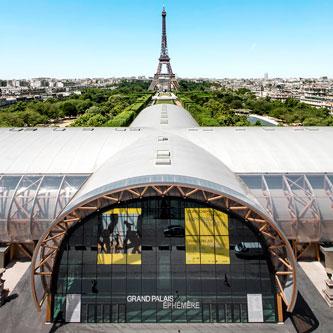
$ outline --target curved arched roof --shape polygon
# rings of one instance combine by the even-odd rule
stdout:
[[[100,168],[95,171],[84,185],[76,197],[75,202],[91,196],[95,196],[96,193],[105,191],[107,187],[123,180],[136,179],[147,179],[147,184],[164,178],[168,176],[176,178],[181,182],[182,177],[187,178],[198,179],[216,184],[223,188],[225,193],[229,193],[236,197],[241,197],[242,201],[247,201],[252,200],[253,205],[257,204],[254,196],[250,199],[251,196],[247,188],[233,172],[211,154],[187,140],[179,136],[168,133],[162,133],[166,141],[159,141],[161,132],[155,132],[155,134],[144,137],[138,140],[130,146],[120,151],[104,163]],[[166,152],[168,156],[158,159],[159,152]]]
[[[0,128],[0,174],[65,173],[93,173],[110,158],[123,149],[130,146],[140,139],[147,136],[155,137],[170,134],[179,136],[213,155],[235,173],[333,173],[333,156],[331,146],[333,139],[333,128],[327,127],[298,128],[286,127],[248,127],[244,128],[232,127],[209,128],[199,127],[191,116],[182,108],[173,105],[158,105],[144,109],[129,128],[67,128],[63,129],[39,128],[33,130],[27,128],[16,129]],[[161,110],[163,106],[168,110],[168,124],[159,124]],[[143,126],[144,119],[148,124]]]
[[[68,128],[64,129],[42,128],[0,129],[0,200],[6,205],[3,216],[0,213],[0,224],[8,222],[11,202],[20,195],[20,188],[26,189],[25,178],[35,188],[29,192],[32,197],[31,202],[35,202],[34,197],[39,198],[48,193],[44,185],[52,175],[61,179],[65,176],[88,176],[87,180],[83,187],[75,186],[75,201],[97,191],[104,186],[132,179],[157,176],[188,177],[213,183],[235,192],[242,198],[247,197],[255,206],[259,202],[262,208],[270,213],[282,226],[290,238],[297,237],[301,230],[300,239],[319,240],[323,235],[333,239],[333,210],[331,206],[333,195],[333,155],[330,150],[333,140],[333,128],[324,127],[318,128],[255,127],[243,128],[211,128],[199,127],[189,113],[181,107],[167,104],[161,104],[144,109],[137,117],[129,128]],[[261,180],[259,189],[255,188],[240,179],[247,175],[257,175]],[[268,173],[282,176],[279,191],[271,183],[265,184]],[[6,184],[7,178],[15,175],[24,176],[20,182],[17,178],[17,188],[12,184],[10,189]],[[323,179],[318,188],[307,184],[312,181],[309,175],[317,174]],[[306,224],[309,219],[313,220],[313,215],[321,225],[314,230],[308,231]],[[29,218],[29,222],[38,223],[39,219],[32,205],[23,209],[35,215]],[[289,222],[293,220],[297,215],[302,228],[291,228]],[[42,230],[52,219],[54,215],[50,214],[44,217]],[[40,177],[39,183],[34,180],[34,174]],[[291,177],[290,174],[299,175],[299,179]],[[55,198],[58,190],[52,188]],[[2,229],[10,232],[7,226]],[[31,239],[30,232],[26,239]],[[57,188],[61,188],[60,182]]]
[[[197,127],[198,125],[189,112],[182,108],[182,107],[171,104],[159,104],[148,107],[141,111],[139,115],[135,118],[130,127],[144,127],[159,128],[163,129],[168,128],[182,128]]]

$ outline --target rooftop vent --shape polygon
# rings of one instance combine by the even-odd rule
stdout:
[[[319,128],[306,128],[306,130],[311,131],[319,131]]]
[[[22,131],[23,131],[23,128],[10,128],[9,131],[17,132]]]
[[[37,131],[37,128],[26,128],[23,130],[29,132],[33,131]]]
[[[93,131],[96,129],[92,128],[83,128],[83,131]]]
[[[165,149],[166,150],[157,150],[156,158],[155,163],[157,165],[171,165],[170,151]]]
[[[157,157],[158,159],[163,158],[169,158],[170,156],[170,151],[168,150],[157,150]]]
[[[167,159],[156,159],[156,160],[155,164],[158,165],[171,165],[171,159],[169,158]]]
[[[67,129],[65,128],[61,128],[57,127],[52,129],[54,130],[52,131],[64,131]]]

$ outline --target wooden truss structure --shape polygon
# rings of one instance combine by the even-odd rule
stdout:
[[[164,184],[154,184],[135,186],[118,190],[95,197],[86,201],[75,207],[70,211],[60,216],[55,221],[44,234],[39,241],[37,245],[33,256],[31,276],[33,297],[39,312],[46,300],[47,306],[47,320],[50,320],[50,302],[51,284],[54,265],[63,239],[70,228],[81,221],[90,214],[113,204],[135,199],[139,199],[144,197],[169,196],[175,196],[185,198],[189,198],[210,204],[222,209],[236,214],[245,220],[245,222],[250,224],[261,234],[265,241],[268,250],[271,256],[271,260],[274,268],[274,274],[278,298],[278,307],[282,308],[281,304],[283,300],[286,307],[287,311],[292,311],[295,303],[297,291],[296,288],[296,277],[295,260],[292,249],[288,241],[280,231],[276,224],[267,217],[248,206],[243,204],[231,197],[223,194],[197,187],[192,187],[188,185]],[[36,282],[38,278],[41,280],[42,288],[41,294]],[[291,293],[286,293],[286,289],[291,290]]]

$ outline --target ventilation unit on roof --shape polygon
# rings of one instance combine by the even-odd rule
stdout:
[[[169,158],[167,159],[156,159],[155,164],[158,165],[171,165],[171,159]]]
[[[166,150],[157,150],[156,159],[155,164],[158,165],[171,165],[170,151],[165,149]]]
[[[94,128],[83,128],[83,131],[94,131]]]
[[[306,130],[311,131],[319,131],[319,128],[306,128]]]
[[[55,127],[57,128],[53,128],[53,131],[64,131],[67,129],[63,128]]]
[[[157,150],[157,159],[168,158],[170,157],[170,151],[168,150]]]

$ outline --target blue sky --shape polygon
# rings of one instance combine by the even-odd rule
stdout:
[[[167,22],[169,51],[174,72],[181,77],[262,77],[266,71],[270,77],[286,77],[297,76],[306,77],[333,76],[333,0],[327,0],[66,0],[0,0],[0,79],[37,77],[42,76],[63,78],[70,77],[102,77],[140,75],[152,75],[156,70],[160,47],[161,21],[160,13],[164,3],[168,13]]]

